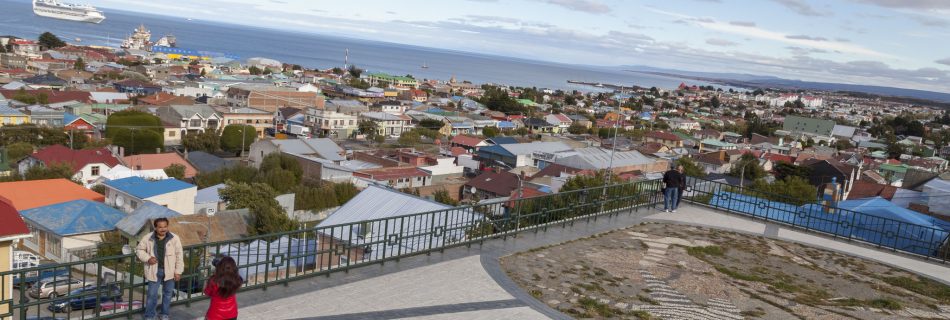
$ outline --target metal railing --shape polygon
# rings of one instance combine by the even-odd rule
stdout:
[[[223,241],[184,247],[185,271],[176,287],[175,304],[188,304],[204,298],[203,287],[213,269],[211,262],[214,257],[225,254],[234,258],[245,281],[242,290],[263,288],[308,277],[318,276],[421,254],[427,254],[459,246],[470,246],[494,238],[504,238],[530,230],[537,232],[560,226],[565,227],[576,222],[624,212],[644,206],[653,206],[658,202],[661,184],[657,179],[590,188],[530,198],[503,201],[345,224],[254,236],[234,241]],[[127,254],[31,268],[0,273],[0,319],[52,316],[75,319],[130,318],[144,309],[146,283],[142,275],[143,263],[132,254]],[[49,285],[39,290],[37,280],[53,276],[63,284],[52,292]],[[8,289],[11,282],[16,286],[12,291]]]
[[[866,243],[874,246],[908,254],[928,260],[935,260],[945,263],[950,259],[950,233],[947,228],[950,223],[939,225],[922,225],[887,217],[840,208],[817,202],[817,189],[815,195],[815,199],[810,201],[792,198],[785,195],[764,192],[750,187],[741,187],[688,176],[687,184],[691,189],[684,193],[684,200],[721,210],[781,224],[846,240]]]

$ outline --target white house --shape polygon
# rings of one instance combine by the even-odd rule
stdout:
[[[89,185],[96,180],[105,172],[113,167],[119,165],[120,161],[112,152],[105,148],[86,150],[73,150],[61,145],[52,145],[31,154],[17,163],[17,168],[21,175],[26,173],[32,166],[48,166],[56,164],[64,164],[71,167],[73,174],[72,180],[80,181],[85,185]]]
[[[412,118],[408,116],[400,114],[391,114],[383,112],[365,112],[359,115],[360,120],[376,122],[378,134],[388,136],[392,136],[396,137],[400,136],[403,132],[411,130],[413,127],[411,123]]]
[[[185,215],[194,213],[195,201],[197,193],[197,186],[174,179],[151,181],[138,177],[130,177],[122,179],[102,182],[106,186],[105,203],[113,206],[127,213],[132,212],[146,201],[150,201],[174,211]]]

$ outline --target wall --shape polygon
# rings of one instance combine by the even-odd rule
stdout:
[[[195,209],[194,201],[197,193],[197,187],[192,187],[187,189],[181,190],[160,195],[145,199],[146,200],[151,201],[159,205],[163,205],[172,210],[185,215],[193,214]]]
[[[397,167],[401,164],[399,162],[394,160],[386,159],[369,154],[361,152],[353,152],[353,159],[372,163],[380,165],[384,167]]]
[[[259,141],[252,144],[249,149],[248,159],[249,159],[251,165],[256,168],[259,168],[264,157],[269,154],[277,151],[277,147],[271,143],[267,141]]]
[[[181,132],[179,128],[165,128],[163,136],[164,145],[168,146],[181,145]]]
[[[419,196],[429,198],[433,196],[435,192],[445,189],[453,200],[460,201],[461,197],[462,189],[464,188],[465,182],[455,182],[451,183],[441,184],[415,188],[419,192]]]
[[[12,253],[13,249],[12,247],[13,241],[0,241],[0,273],[1,273],[11,270],[12,262]],[[12,275],[1,278],[0,282],[3,286],[0,290],[0,301],[13,300],[13,279]],[[0,303],[0,315],[9,312],[9,304],[4,303]]]

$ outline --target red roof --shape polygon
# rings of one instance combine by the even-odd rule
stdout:
[[[869,198],[871,197],[880,196],[888,200],[892,200],[898,188],[893,186],[859,180],[854,182],[851,190],[848,195],[848,200],[855,199]]]
[[[103,163],[111,168],[119,164],[119,160],[107,149],[103,148],[88,150],[72,150],[62,145],[54,145],[41,149],[30,156],[41,161],[45,164],[60,163],[67,163],[71,164],[74,172],[78,171],[88,164]]]
[[[0,225],[0,238],[4,238],[21,235],[29,234],[30,232],[19,213],[15,208],[10,200],[1,196],[0,197],[0,221],[4,221]]]
[[[473,148],[477,147],[478,144],[483,142],[484,140],[480,138],[470,136],[462,135],[457,135],[451,139],[452,144],[457,144]]]
[[[463,154],[468,154],[468,150],[465,149],[461,147],[453,147],[452,146],[451,151],[452,156],[456,157]]]
[[[356,174],[368,177],[374,180],[381,181],[410,177],[417,177],[428,176],[429,174],[415,167],[392,167],[388,168],[382,168],[357,171]]]
[[[784,162],[785,162],[789,164],[793,164],[795,160],[795,158],[791,157],[791,156],[773,153],[767,153],[762,156],[763,160],[764,159],[772,161],[773,163]]]

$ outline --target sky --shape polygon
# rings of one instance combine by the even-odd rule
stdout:
[[[346,1],[306,0],[88,0],[86,2],[100,7],[297,31],[573,64],[607,66],[638,65],[694,71],[744,73],[802,80],[877,85],[945,92],[950,92],[950,0],[674,0],[658,1],[624,0],[405,0],[398,1],[366,0]]]

